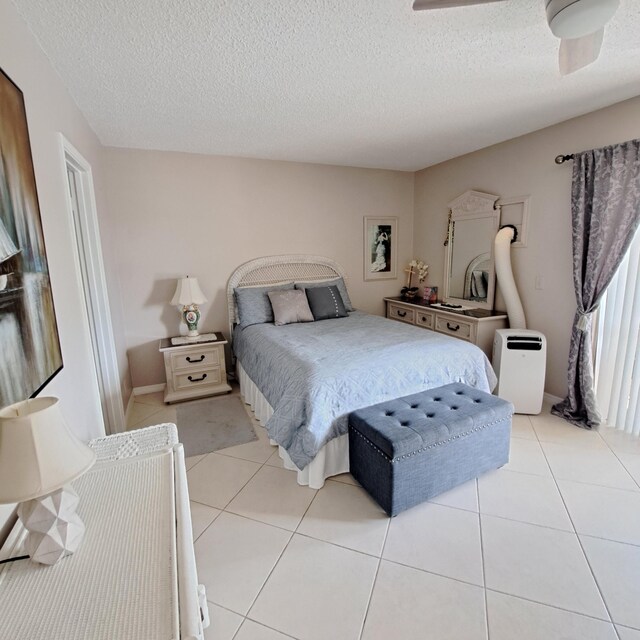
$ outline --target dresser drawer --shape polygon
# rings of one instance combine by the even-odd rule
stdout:
[[[434,322],[435,314],[429,311],[419,311],[419,309],[416,313],[415,322],[416,325],[429,329],[434,329]]]
[[[219,349],[222,347],[205,347],[197,349],[190,349],[171,354],[171,369],[175,372],[182,370],[202,369],[220,365],[220,358]]]
[[[402,321],[411,324],[415,324],[415,310],[410,308],[399,306],[400,305],[389,304],[388,309],[388,317],[394,319]]]
[[[222,381],[222,372],[220,366],[202,369],[192,371],[176,372],[173,377],[173,386],[176,391],[208,385],[219,385]]]
[[[436,319],[436,330],[442,333],[450,335],[464,340],[473,341],[472,336],[472,324],[466,321],[438,316]]]

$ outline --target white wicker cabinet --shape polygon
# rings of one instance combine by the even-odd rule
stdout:
[[[202,640],[208,615],[204,590],[197,582],[185,466],[182,445],[177,444],[175,425],[160,425],[92,441],[98,457],[96,465],[72,484],[80,496],[78,511],[86,526],[85,539],[77,552],[50,567],[23,560],[0,565],[0,638],[27,638],[31,640]],[[21,545],[26,533],[18,521],[0,552],[0,559],[21,555]]]

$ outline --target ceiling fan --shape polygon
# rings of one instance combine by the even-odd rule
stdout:
[[[600,53],[605,26],[613,16],[619,5],[620,0],[544,0],[549,27],[555,36],[561,39],[559,54],[560,74],[567,75],[594,62]],[[452,8],[506,1],[504,0],[414,0],[413,7],[414,11]]]

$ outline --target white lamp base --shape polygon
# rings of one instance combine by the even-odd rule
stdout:
[[[57,563],[62,558],[75,552],[81,544],[86,527],[75,512],[80,498],[71,486],[67,485],[45,496],[21,503],[18,508],[18,516],[29,533],[25,544],[26,550],[34,562],[50,565]]]

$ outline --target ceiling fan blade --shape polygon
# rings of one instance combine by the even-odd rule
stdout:
[[[448,8],[461,7],[499,2],[505,0],[414,0],[413,7],[414,12],[415,11]]]
[[[559,51],[559,64],[561,76],[568,75],[592,63],[598,58],[602,45],[604,33],[604,27],[593,33],[579,38],[571,39],[562,39]]]

